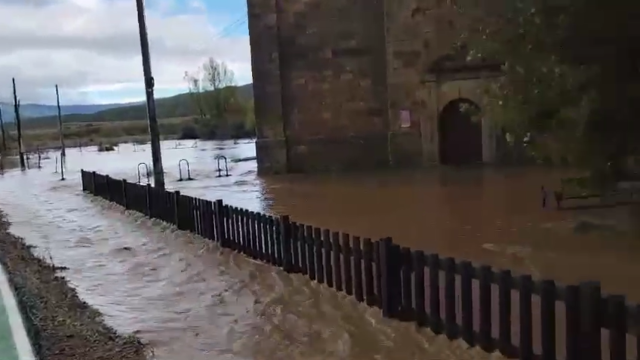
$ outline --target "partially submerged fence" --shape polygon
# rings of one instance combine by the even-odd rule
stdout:
[[[474,266],[471,262],[445,258],[394,244],[390,237],[373,240],[294,222],[287,215],[276,217],[227,205],[221,200],[213,201],[191,197],[176,191],[159,190],[149,185],[136,184],[91,172],[82,171],[82,189],[87,192],[148,216],[175,225],[178,229],[193,232],[222,246],[283,269],[287,272],[305,274],[312,280],[354,297],[358,301],[381,309],[383,316],[416,323],[420,327],[427,327],[437,334],[444,334],[450,339],[462,339],[471,346],[478,346],[487,352],[499,351],[508,358],[553,360],[559,358],[570,360],[615,360],[640,359],[640,306],[627,304],[623,295],[602,295],[599,282],[588,282],[578,285],[562,286],[551,280],[536,281],[529,275],[514,276],[509,270],[495,270],[489,266]]]

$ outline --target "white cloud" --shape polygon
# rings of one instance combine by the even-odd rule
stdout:
[[[19,97],[23,103],[32,102],[51,103],[55,101],[54,84],[59,84],[64,103],[105,102],[95,97],[106,92],[110,102],[117,98],[119,91],[130,101],[134,90],[144,98],[140,49],[135,1],[131,0],[0,0],[0,91],[0,102],[11,99],[11,78],[16,77]],[[213,24],[218,25],[218,30],[235,19],[222,16],[212,19],[204,13],[202,2],[192,0],[180,9],[179,2],[171,0],[149,2],[146,15],[151,51],[153,73],[157,89],[174,89],[186,87],[183,78],[184,71],[195,70],[209,55],[226,62],[235,72],[238,83],[251,82],[249,37],[220,38]]]

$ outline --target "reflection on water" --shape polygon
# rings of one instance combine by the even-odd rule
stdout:
[[[8,213],[16,232],[70,270],[65,274],[78,289],[82,297],[105,313],[108,322],[122,331],[134,331],[154,347],[159,359],[403,359],[485,359],[491,356],[457,342],[414,331],[413,326],[381,318],[378,313],[296,275],[290,275],[216,247],[190,235],[80,193],[79,169],[93,170],[137,182],[136,164],[151,161],[148,146],[122,145],[116,153],[99,153],[91,149],[68,151],[68,181],[57,181],[54,155],[38,170],[7,172],[0,181],[0,207]],[[586,279],[601,279],[605,290],[628,293],[635,299],[640,298],[640,291],[627,285],[640,279],[636,258],[640,247],[633,237],[601,232],[575,234],[571,214],[540,209],[539,186],[556,180],[561,174],[545,174],[538,170],[482,171],[444,171],[375,175],[257,178],[255,162],[229,162],[231,177],[215,178],[216,155],[222,154],[231,159],[255,156],[254,144],[200,142],[197,148],[174,149],[175,142],[164,143],[163,156],[167,185],[190,195],[212,199],[223,198],[227,203],[249,209],[291,215],[294,220],[370,237],[393,236],[396,242],[416,248],[570,282]],[[178,161],[185,157],[191,164],[192,181],[178,181]]]

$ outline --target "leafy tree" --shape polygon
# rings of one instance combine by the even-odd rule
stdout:
[[[477,6],[478,2],[473,0],[460,0],[459,9],[470,21],[471,25],[460,41],[469,47],[469,58],[488,58],[504,60],[504,77],[498,79],[485,89],[487,102],[483,106],[487,115],[520,140],[527,134],[532,134],[531,152],[540,157],[562,158],[572,164],[603,174],[617,178],[624,176],[624,162],[630,157],[639,155],[640,129],[636,115],[640,109],[640,22],[636,21],[640,13],[640,2],[628,0],[611,0],[605,4],[591,0],[515,0],[486,7]]]
[[[252,131],[255,136],[256,127],[255,110],[254,105],[254,101],[252,100],[246,104],[245,113],[245,127],[247,130]]]

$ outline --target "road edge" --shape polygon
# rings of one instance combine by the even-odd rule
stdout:
[[[24,321],[14,292],[9,280],[8,275],[1,263],[0,266],[0,291],[5,307],[11,331],[13,342],[18,355],[18,360],[36,360],[34,350],[26,330]]]

